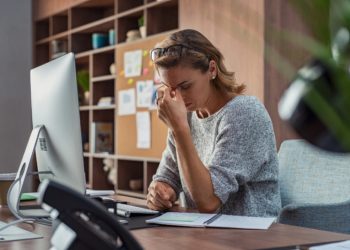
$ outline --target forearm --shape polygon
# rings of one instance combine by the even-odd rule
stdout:
[[[180,163],[179,167],[183,173],[184,179],[193,199],[195,202],[200,212],[212,212],[216,210],[220,207],[221,202],[215,194],[209,171],[202,162],[199,157],[195,147],[192,141],[189,127],[184,127],[173,132],[176,144],[178,159]]]

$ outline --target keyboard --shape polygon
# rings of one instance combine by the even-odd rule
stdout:
[[[157,214],[160,212],[153,210],[136,206],[119,203],[116,204],[117,211],[117,215],[119,215],[125,217],[129,217],[133,214],[150,215]]]

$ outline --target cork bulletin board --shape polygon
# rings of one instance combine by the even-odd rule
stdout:
[[[136,82],[140,80],[154,80],[154,69],[149,54],[150,49],[154,47],[156,43],[164,39],[166,35],[157,35],[143,40],[122,44],[118,46],[116,51],[117,75],[116,93],[115,94],[116,98],[118,98],[118,92],[122,90],[126,90],[134,87],[136,93]],[[146,111],[150,111],[151,135],[151,144],[150,148],[144,149],[137,148],[137,137],[136,114],[119,116],[117,111],[116,124],[116,130],[117,132],[115,136],[117,155],[136,157],[147,157],[160,159],[163,151],[165,149],[167,133],[167,126],[158,118],[156,110],[151,110],[148,108],[140,108],[136,107],[136,112]],[[136,50],[142,50],[142,65],[141,76],[133,77],[125,77],[124,70],[124,53]]]

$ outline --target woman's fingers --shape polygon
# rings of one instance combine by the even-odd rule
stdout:
[[[148,207],[152,207],[152,209],[157,210],[163,210],[172,207],[172,203],[170,201],[166,201],[159,199],[159,196],[157,199],[157,196],[153,196],[150,192],[147,196],[147,205]]]
[[[149,200],[155,205],[159,207],[162,207],[164,210],[164,208],[168,208],[172,207],[172,202],[171,202],[168,200],[163,199],[156,193],[150,193]]]

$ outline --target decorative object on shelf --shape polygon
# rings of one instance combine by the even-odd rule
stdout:
[[[138,20],[138,24],[141,37],[144,38],[146,37],[146,26],[144,24],[144,16],[141,16]]]
[[[98,102],[97,105],[98,106],[109,106],[113,104],[114,104],[114,97],[101,97]]]
[[[129,42],[137,40],[141,38],[141,35],[139,30],[135,29],[131,30],[130,30],[126,33],[127,39],[126,37],[126,42]]]
[[[52,40],[51,43],[51,50],[52,52],[51,59],[54,59],[58,57],[62,56],[67,53],[67,41],[65,40]]]
[[[142,190],[143,183],[142,179],[130,179],[129,184],[129,188],[133,191],[137,191]]]
[[[85,142],[83,145],[83,148],[84,152],[88,152],[89,150],[89,146],[90,146],[89,142]]]
[[[82,134],[82,142],[83,150],[84,152],[88,152],[89,150],[89,141],[88,134],[85,132],[80,133]]]
[[[93,33],[92,36],[92,48],[95,49],[103,47],[107,45],[108,43],[108,38],[106,34],[102,33]]]
[[[91,151],[94,153],[113,153],[113,123],[111,122],[94,122],[92,123],[91,124]]]
[[[115,63],[112,63],[109,68],[110,73],[111,75],[115,75],[116,73],[116,67]]]
[[[80,105],[88,105],[89,103],[90,98],[89,85],[89,72],[86,70],[79,70],[77,73],[77,78],[79,94],[79,101]]]
[[[110,45],[114,45],[115,43],[115,31],[114,29],[110,29],[108,33],[109,46]]]
[[[117,182],[117,171],[115,166],[114,165],[114,160],[109,158],[105,158],[103,161],[103,170],[108,173],[108,181],[115,186],[116,186]]]

